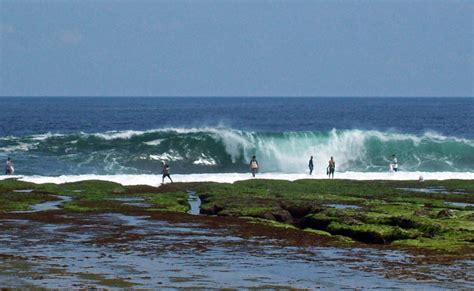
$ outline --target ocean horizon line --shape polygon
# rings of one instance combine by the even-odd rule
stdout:
[[[430,98],[444,99],[459,98],[474,98],[474,96],[347,96],[349,95],[341,96],[286,96],[282,95],[264,96],[266,95],[260,96],[257,95],[253,96],[245,96],[231,95],[227,96],[213,95],[198,95],[194,96],[190,95],[156,95],[152,96],[152,95],[147,96],[143,95],[75,95],[0,95],[0,98],[299,98],[303,99],[318,98],[326,99],[332,98],[336,99],[341,98],[384,98],[388,99],[407,98],[419,99]]]

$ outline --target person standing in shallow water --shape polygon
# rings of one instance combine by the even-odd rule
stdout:
[[[309,162],[308,166],[309,168],[309,173],[311,176],[314,168],[313,160],[313,156],[311,156]]]
[[[8,157],[5,165],[5,174],[8,175],[12,175],[13,173],[13,163],[10,157]]]
[[[256,156],[253,156],[249,164],[250,169],[253,177],[255,177],[256,174],[258,170],[258,163],[256,159]]]
[[[327,170],[327,175],[328,173],[329,178],[331,178],[331,174],[332,174],[332,178],[334,178],[335,166],[335,161],[332,156],[331,156]]]
[[[164,180],[166,176],[167,177],[170,179],[171,183],[173,183],[173,181],[170,176],[170,169],[169,165],[164,162],[162,162],[162,184],[164,184]]]

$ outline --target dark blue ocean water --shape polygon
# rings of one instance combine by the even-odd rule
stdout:
[[[13,157],[16,162],[16,170],[25,174],[57,175],[64,174],[86,174],[153,173],[161,159],[174,163],[175,172],[187,173],[206,172],[235,172],[246,171],[246,164],[250,155],[256,154],[270,166],[266,170],[289,172],[299,171],[298,165],[311,154],[324,159],[331,155],[338,155],[340,170],[355,171],[385,171],[388,158],[394,152],[404,161],[401,168],[410,171],[474,171],[474,98],[210,98],[185,98],[63,97],[21,97],[15,98],[0,98],[2,113],[0,117],[0,158]]]
[[[172,127],[183,127],[224,126],[236,129],[270,132],[295,131],[327,131],[333,129],[393,130],[403,133],[423,133],[429,129],[445,135],[470,138],[474,138],[474,98],[247,98],[183,98],[91,97],[66,97],[62,98],[54,97],[24,97],[22,98],[0,98],[2,113],[0,117],[0,136],[10,135],[19,136],[43,133],[63,133],[86,132],[92,133],[116,130],[143,130]]]

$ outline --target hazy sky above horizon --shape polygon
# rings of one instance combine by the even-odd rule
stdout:
[[[0,0],[0,96],[474,96],[474,1],[250,1],[51,1]]]

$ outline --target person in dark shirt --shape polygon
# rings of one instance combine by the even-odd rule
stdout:
[[[331,156],[327,170],[327,173],[329,177],[330,179],[332,174],[332,178],[334,178],[335,166],[335,161],[332,156]]]
[[[253,156],[249,164],[250,169],[253,177],[255,177],[256,174],[258,170],[258,163],[256,159],[256,156]]]

